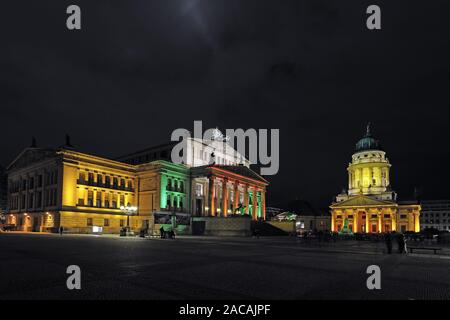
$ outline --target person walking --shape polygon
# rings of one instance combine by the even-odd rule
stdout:
[[[62,235],[64,230],[63,226],[60,226],[59,229],[59,234]]]

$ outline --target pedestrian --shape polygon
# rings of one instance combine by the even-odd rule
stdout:
[[[62,235],[64,230],[63,226],[60,226],[59,230],[59,234]]]
[[[161,239],[163,239],[165,235],[164,229],[162,225],[160,228],[160,235]]]
[[[398,248],[398,253],[402,254],[405,253],[406,253],[406,246],[404,234],[399,234],[397,238]]]
[[[392,238],[390,233],[388,231],[385,235],[385,241],[387,249],[387,253],[390,254],[392,253]]]

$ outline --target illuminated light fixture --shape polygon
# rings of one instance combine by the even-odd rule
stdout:
[[[209,207],[207,206],[205,206],[205,210],[209,210]]]
[[[231,213],[232,212],[231,209],[228,209],[228,213]]]
[[[219,208],[218,207],[217,212],[221,212],[221,209]]]

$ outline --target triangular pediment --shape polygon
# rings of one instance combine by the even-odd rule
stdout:
[[[15,158],[7,168],[8,171],[11,171],[19,169],[40,161],[55,157],[56,155],[56,151],[52,149],[34,148],[26,148]]]
[[[349,207],[360,207],[381,206],[394,206],[398,205],[394,202],[385,200],[380,200],[373,197],[362,195],[358,195],[356,196],[350,197],[350,198],[344,201],[335,203],[330,206],[330,208]]]

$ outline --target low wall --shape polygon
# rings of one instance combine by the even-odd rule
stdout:
[[[216,236],[251,236],[251,219],[247,217],[230,217],[226,218],[222,217],[193,217],[193,223],[199,224],[204,223],[203,235]]]
[[[267,223],[271,225],[288,233],[291,233],[296,231],[295,225],[295,221],[267,221]]]

